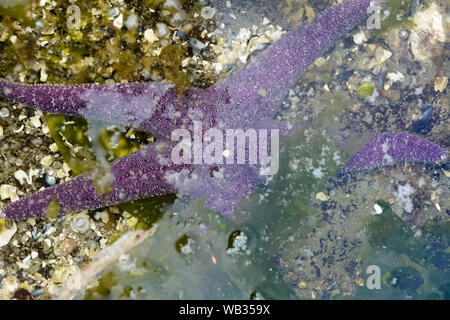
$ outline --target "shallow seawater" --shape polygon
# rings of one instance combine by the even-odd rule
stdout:
[[[347,33],[309,67],[289,92],[276,117],[297,130],[279,138],[279,172],[262,180],[252,194],[242,198],[229,217],[204,207],[204,199],[192,200],[181,194],[170,194],[65,216],[11,222],[0,218],[0,299],[56,299],[72,276],[93,262],[95,256],[125,234],[157,225],[155,233],[103,265],[92,282],[73,294],[74,298],[97,299],[450,299],[450,252],[449,163],[402,162],[370,169],[343,172],[338,170],[378,132],[406,132],[422,137],[449,151],[448,52],[449,13],[446,1],[432,0],[423,2],[387,0],[380,13],[380,27],[369,31],[366,20]],[[142,82],[172,81],[180,94],[190,87],[206,88],[231,76],[275,41],[297,26],[314,20],[317,14],[339,1],[276,0],[214,1],[85,1],[81,4],[81,32],[67,27],[69,1],[10,1],[0,4],[0,78],[19,82],[58,84]],[[0,164],[1,210],[12,201],[90,171],[100,163],[107,167],[114,161],[158,140],[154,135],[121,125],[39,112],[0,97]],[[78,217],[85,218],[88,228],[84,232],[72,222]],[[224,181],[224,188],[230,188],[232,181]]]

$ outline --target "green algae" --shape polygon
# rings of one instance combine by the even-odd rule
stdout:
[[[162,65],[166,79],[174,83],[176,87],[179,97],[181,97],[185,91],[190,85],[190,82],[188,78],[188,73],[182,72],[181,67],[182,62],[186,57],[186,49],[183,49],[180,44],[174,44],[163,48],[158,58],[158,62]]]
[[[46,217],[50,218],[54,218],[57,217],[60,211],[60,206],[57,199],[56,198],[50,202],[47,208],[46,215]]]
[[[283,281],[269,258],[260,249],[252,231],[245,226],[241,228],[217,212],[205,209],[202,201],[189,203],[184,209],[173,207],[178,213],[169,210],[158,223],[158,228],[154,236],[144,244],[134,249],[132,255],[137,267],[134,271],[123,271],[118,263],[112,264],[103,274],[113,272],[120,283],[112,289],[110,298],[131,296],[136,299],[174,299],[182,297],[196,299],[248,299],[255,290],[264,298],[278,298],[287,299],[293,297],[288,285]],[[246,250],[240,254],[232,254],[226,252],[229,236],[233,231],[240,229],[248,239],[246,243]],[[181,249],[188,244],[191,248],[191,253]]]
[[[381,28],[378,30],[372,30],[375,35],[379,36],[394,28],[401,27],[408,29],[412,29],[414,25],[413,20],[410,16],[412,8],[413,0],[387,0],[387,5],[386,7],[389,11],[389,15],[386,19],[381,21]],[[382,16],[383,16],[383,11],[381,12]]]
[[[234,248],[234,242],[237,237],[242,234],[242,231],[238,230],[236,230],[231,232],[229,238],[228,237],[228,242],[226,250],[228,250]]]
[[[285,252],[290,252],[284,257],[294,265],[299,247],[308,243],[309,233],[322,225],[320,209],[314,205],[317,192],[324,191],[326,185],[340,167],[351,156],[347,148],[342,149],[334,138],[338,137],[339,123],[327,120],[335,118],[350,105],[349,98],[339,93],[324,93],[318,104],[331,106],[323,110],[319,116],[304,127],[303,131],[281,138],[280,161],[279,173],[275,176],[268,187],[258,191],[247,200],[242,200],[239,206],[240,214],[235,216],[237,220],[250,225],[252,229],[258,228],[270,240],[264,244],[265,251],[270,255],[276,256],[280,254],[280,247],[283,247]],[[290,283],[296,279],[285,278]],[[251,212],[254,214],[248,214],[244,212]],[[259,200],[261,196],[263,200]]]
[[[4,232],[4,231],[8,230],[8,223],[9,223],[11,222],[7,222],[9,221],[3,218],[0,218],[0,233]]]
[[[189,241],[191,238],[186,234],[184,234],[184,235],[175,241],[174,246],[176,251],[180,254],[182,253],[182,248],[187,245],[188,245]]]
[[[149,139],[152,139],[152,136],[146,133],[137,131],[131,128],[128,132],[120,131],[117,129],[112,130],[102,130],[102,133],[100,135],[100,142],[103,148],[107,151],[111,151],[113,156],[114,157],[110,158],[115,160],[138,150],[147,143]],[[118,141],[113,141],[118,133],[119,137]],[[133,136],[133,139],[130,137]]]
[[[110,295],[112,288],[118,284],[118,281],[115,276],[113,272],[109,272],[98,279],[98,285],[94,288],[89,288],[86,293],[84,299],[89,300],[93,300],[101,298],[105,299],[106,298]]]
[[[98,166],[99,163],[91,149],[92,145],[86,133],[88,129],[88,123],[85,119],[76,117],[70,117],[70,121],[67,121],[67,117],[62,115],[46,114],[46,118],[50,133],[64,159],[71,169],[73,176],[89,173],[86,178],[93,181],[98,196],[104,194],[108,195],[112,188],[112,183],[110,170]],[[110,155],[106,160],[110,163],[141,148],[151,138],[148,134],[131,130],[127,132],[120,131],[117,129],[107,130],[103,128],[100,133],[100,143],[97,147],[101,148]],[[132,201],[117,206],[128,212],[140,220],[136,227],[147,230],[162,217],[162,213],[161,209],[165,206],[172,203],[176,199],[176,195],[163,195]],[[114,145],[111,142],[113,136],[119,135],[119,138]]]
[[[76,176],[92,170],[96,167],[96,161],[94,155],[89,150],[91,144],[88,138],[85,134],[88,128],[87,120],[76,117],[71,117],[71,122],[67,121],[67,116],[51,114],[46,114],[45,118],[46,118],[49,131],[66,163],[68,164],[72,171],[72,175]],[[74,146],[78,146],[77,150],[75,150]]]
[[[399,254],[405,254],[413,261],[419,264],[424,264],[426,260],[426,254],[422,243],[414,237],[414,234],[407,224],[399,217],[394,213],[389,204],[383,201],[378,201],[377,204],[384,210],[381,214],[373,216],[368,225],[368,229],[367,234],[369,242],[375,249],[385,249],[393,251]]]
[[[374,86],[372,82],[362,82],[358,88],[358,96],[363,99],[365,99],[373,94],[374,90]]]
[[[401,268],[396,268],[389,272],[387,276],[384,281],[386,284],[399,289],[409,294],[414,294],[424,283],[423,279],[420,272],[416,269],[412,267],[399,267]]]
[[[139,219],[139,221],[135,228],[140,229],[148,230],[155,223],[161,219],[165,208],[176,200],[176,195],[164,195],[151,197],[146,199],[141,199],[132,201],[118,205],[118,207],[125,211],[129,212],[130,214]]]
[[[7,5],[8,1],[0,3],[0,16],[8,16],[13,17],[17,19],[27,25],[31,25],[34,24],[28,16],[27,13],[29,10],[30,4],[32,0],[27,0],[23,1],[11,1],[10,5]]]

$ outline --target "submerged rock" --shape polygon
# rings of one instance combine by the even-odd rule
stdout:
[[[417,13],[414,18],[415,26],[410,37],[411,49],[416,59],[422,62],[428,61],[436,54],[435,52],[446,40],[446,33],[444,27],[444,21],[443,16],[438,6],[434,2],[430,7]]]

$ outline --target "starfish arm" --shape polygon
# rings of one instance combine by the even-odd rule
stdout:
[[[245,67],[239,70],[231,77],[217,86],[226,89],[233,100],[228,109],[224,110],[224,115],[234,114],[254,119],[271,119],[287,95],[289,90],[293,87],[300,76],[316,58],[320,57],[335,41],[368,16],[368,9],[371,0],[350,0],[334,6],[318,15],[314,22],[303,24],[285,35],[260,54],[250,63]]]
[[[112,85],[85,84],[75,85],[47,85],[41,84],[33,85],[0,80],[0,96],[26,105],[34,108],[53,113],[89,117],[99,120],[105,119],[112,120],[120,119],[130,113],[136,112],[133,107],[122,105],[127,102],[134,102],[132,97],[141,97],[150,102],[145,103],[142,107],[146,111],[157,104],[158,100],[162,97],[170,90],[171,86],[167,84],[155,83],[132,83]]]
[[[80,111],[86,107],[86,103],[78,97],[78,92],[81,90],[85,90],[90,86],[86,85],[72,85],[68,86],[60,85],[32,85],[15,82],[11,82],[1,79],[0,82],[0,97],[6,98],[16,102],[21,103],[34,108],[53,113],[57,113],[69,115],[80,115]]]
[[[354,154],[344,166],[338,171],[343,172],[368,169],[388,165],[392,165],[400,161],[417,162],[440,162],[448,160],[447,152],[439,146],[427,140],[415,135],[406,133],[376,133],[370,140],[363,149]]]
[[[226,100],[227,95],[214,88],[205,90],[201,89],[189,89],[183,95],[182,101],[179,98],[176,90],[171,84],[159,83],[131,83],[112,85],[86,84],[76,85],[31,85],[0,80],[0,97],[7,98],[34,108],[53,113],[77,116],[100,121],[126,125],[147,132],[159,137],[170,138],[172,130],[180,128],[186,128],[192,125],[192,120],[203,120],[211,126],[215,124],[214,120],[215,110],[218,104]]]
[[[2,210],[2,215],[8,219],[26,219],[34,217],[42,218],[49,214],[57,214],[62,215],[83,210],[92,210],[120,203],[157,195],[176,193],[178,191],[166,176],[168,173],[173,174],[182,170],[189,171],[189,166],[176,165],[168,161],[170,154],[170,143],[165,141],[149,145],[149,146],[117,160],[112,164],[110,170],[103,170],[100,175],[96,174],[78,176],[69,181],[35,193],[12,203]],[[57,208],[56,212],[49,209],[52,202],[54,203],[53,209]],[[102,191],[110,186],[109,193]]]
[[[168,102],[176,97],[176,92],[169,84],[153,83],[135,83],[112,85],[84,84],[80,85],[31,85],[0,80],[0,96],[26,105],[34,108],[53,113],[77,116],[97,120],[128,125],[136,128],[140,126],[144,120],[161,113],[164,106],[160,101]]]

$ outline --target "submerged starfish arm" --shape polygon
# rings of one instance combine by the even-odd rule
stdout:
[[[132,83],[112,85],[85,84],[75,85],[49,85],[45,84],[31,85],[7,81],[2,79],[0,82],[0,96],[19,102],[34,108],[53,113],[81,116],[88,114],[94,115],[94,110],[99,117],[97,120],[101,120],[105,117],[111,118],[117,116],[121,116],[114,113],[117,110],[106,110],[107,107],[113,107],[117,104],[127,102],[126,97],[145,95],[148,100],[156,100],[162,97],[171,87],[169,84],[153,83]],[[105,99],[104,103],[93,106],[93,102],[100,102],[98,98],[92,102],[94,95]],[[130,108],[126,106],[121,106],[124,108]]]
[[[187,118],[187,108],[180,107],[176,90],[172,84],[162,83],[131,83],[112,85],[86,84],[76,85],[31,85],[0,80],[0,96],[26,105],[34,108],[53,113],[77,116],[100,121],[126,125],[164,137],[170,137],[169,131],[183,124]],[[185,94],[186,98],[196,97],[195,92],[198,91],[194,89]]]
[[[191,166],[181,165],[176,165],[166,160],[170,157],[170,142],[164,140],[150,145],[129,155],[123,157],[113,162],[110,169],[100,168],[94,172],[76,177],[71,180],[43,190],[11,203],[1,213],[6,219],[27,219],[33,217],[43,218],[47,215],[60,215],[85,210],[92,210],[112,205],[157,195],[177,193],[177,191],[173,183],[166,179],[166,175],[182,171],[188,173]]]
[[[336,5],[320,13],[313,22],[302,24],[276,41],[261,53],[251,62],[236,72],[233,76],[218,84],[217,87],[226,89],[230,96],[232,101],[228,108],[223,108],[217,111],[230,118],[236,117],[241,122],[258,121],[272,119],[291,89],[296,83],[304,71],[319,57],[333,45],[334,41],[338,39],[368,16],[368,9],[370,5],[370,0],[350,0]]]
[[[445,161],[449,158],[446,150],[428,140],[412,134],[404,133],[394,133],[380,133],[374,134],[366,145],[358,152],[354,154],[344,166],[340,168],[339,172],[345,172],[357,170],[371,169],[377,167],[396,164],[401,161],[414,162],[440,162]]]

